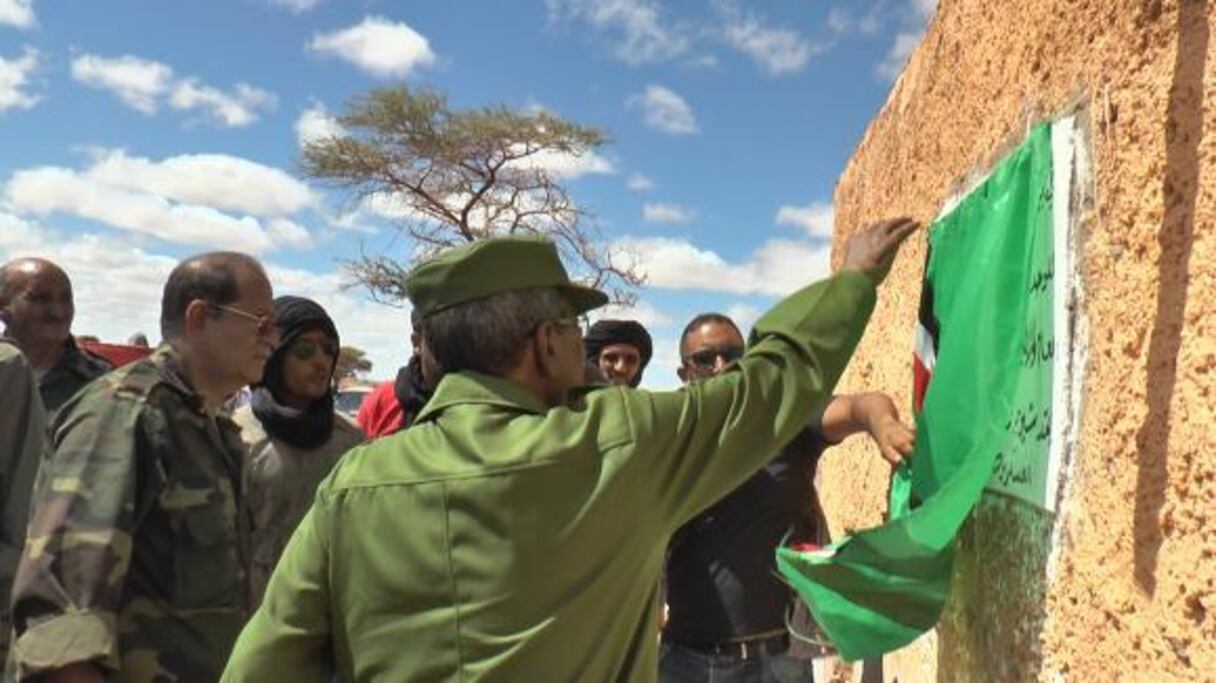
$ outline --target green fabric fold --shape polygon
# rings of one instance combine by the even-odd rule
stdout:
[[[870,659],[903,646],[935,626],[948,596],[957,534],[985,490],[1000,459],[1036,456],[1041,443],[1019,443],[1010,428],[1015,412],[1027,405],[1050,405],[1050,360],[1027,361],[1027,344],[1042,336],[1045,303],[1050,333],[1050,288],[1043,295],[1043,269],[1052,257],[1052,171],[1050,126],[1044,123],[997,168],[991,176],[931,227],[925,281],[933,292],[932,313],[939,327],[937,359],[917,422],[917,442],[911,464],[898,468],[892,479],[888,523],[853,534],[819,551],[784,547],[777,551],[777,569],[807,603],[821,627],[845,660]]]

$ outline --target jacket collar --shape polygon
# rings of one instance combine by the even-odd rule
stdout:
[[[542,415],[548,410],[538,398],[518,384],[510,380],[469,371],[446,374],[437,386],[433,395],[418,416],[415,422],[421,422],[436,418],[443,411],[449,407],[460,405],[489,405],[515,411]]]

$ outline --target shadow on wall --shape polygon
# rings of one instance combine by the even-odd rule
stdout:
[[[951,591],[939,627],[937,677],[938,681],[1014,681],[1037,680],[1043,661],[1042,635],[1045,624],[1046,571],[1055,516],[1048,511],[1000,494],[986,493],[958,535]]]
[[[1203,87],[1210,36],[1207,0],[1181,0],[1177,26],[1178,31],[1175,64],[1164,131],[1166,151],[1162,189],[1164,212],[1158,239],[1159,248],[1157,306],[1148,350],[1146,391],[1148,411],[1136,439],[1138,469],[1134,521],[1135,557],[1135,581],[1150,596],[1155,592],[1158,554],[1166,532],[1160,519],[1167,488],[1171,407],[1177,376],[1177,359],[1180,349],[1188,291],[1189,267],[1195,232],[1195,210],[1199,187],[1199,149],[1203,133]]]

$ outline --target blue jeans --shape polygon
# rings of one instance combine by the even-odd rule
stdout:
[[[745,660],[732,655],[716,655],[692,649],[673,643],[663,643],[661,647],[659,674],[661,683],[809,683],[813,681],[811,660],[791,657],[788,653],[767,654],[762,652]]]

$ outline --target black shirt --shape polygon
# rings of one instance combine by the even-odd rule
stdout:
[[[807,428],[783,450],[780,455],[727,496],[682,526],[673,537],[668,552],[666,578],[669,615],[664,636],[679,643],[714,643],[785,628],[786,612],[792,602],[792,590],[776,576],[775,550],[788,533],[792,542],[816,539],[819,509],[812,482],[818,458],[826,445],[816,429]]]

